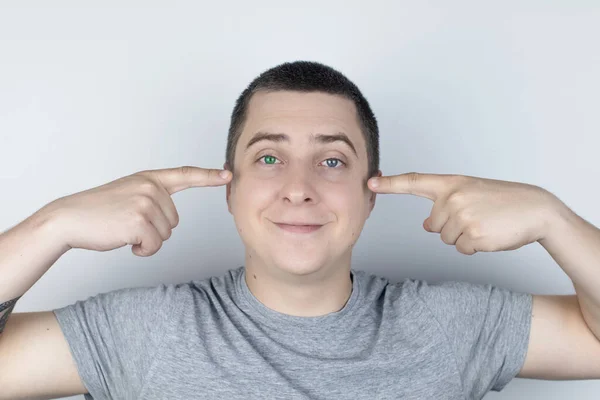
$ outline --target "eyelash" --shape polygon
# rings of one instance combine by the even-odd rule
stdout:
[[[346,163],[341,160],[341,159],[333,157],[331,157],[326,159],[323,161],[333,160],[337,160],[344,168],[346,165]],[[271,157],[276,159],[277,160],[278,160],[277,157],[272,156],[268,154],[262,156],[256,161],[259,162],[266,157]],[[337,167],[328,167],[328,169],[336,169],[340,167],[335,166]],[[262,163],[260,164],[267,165],[274,165],[276,164],[272,164]]]

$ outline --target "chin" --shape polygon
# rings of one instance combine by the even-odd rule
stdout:
[[[285,253],[278,257],[273,257],[274,266],[279,269],[287,273],[297,275],[308,275],[316,272],[322,270],[326,263],[325,258],[307,257],[307,253],[294,255],[289,253]]]

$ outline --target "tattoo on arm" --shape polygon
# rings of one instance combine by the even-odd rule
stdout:
[[[9,316],[11,313],[16,303],[19,299],[20,297],[16,298],[3,303],[0,303],[0,335],[1,335],[4,329]]]

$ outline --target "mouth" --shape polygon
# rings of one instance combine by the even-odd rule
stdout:
[[[279,228],[285,231],[295,233],[301,233],[306,234],[314,232],[321,228],[324,225],[308,224],[302,224],[280,223],[275,223]]]

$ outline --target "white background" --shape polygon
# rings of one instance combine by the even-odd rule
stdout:
[[[360,87],[378,117],[381,135],[381,166],[385,175],[412,172],[452,173],[531,183],[549,189],[586,220],[600,226],[598,199],[600,112],[600,3],[593,1],[452,1],[295,1],[210,1],[98,2],[96,6],[84,6],[82,2],[0,2],[0,232],[12,227],[50,201],[142,170],[187,165],[219,168],[223,165],[229,119],[235,99],[250,81],[262,71],[280,63],[302,59],[320,61],[343,72]],[[106,253],[78,250],[66,253],[18,303],[15,312],[50,310],[96,294],[120,288],[191,280],[219,274],[243,264],[243,247],[226,207],[224,187],[187,190],[173,195],[182,221],[159,252],[150,258],[134,257],[129,247]],[[431,210],[431,201],[413,196],[381,196],[355,248],[353,267],[389,277],[393,282],[407,277],[437,281],[453,279],[496,285],[539,294],[573,294],[571,281],[538,243],[510,252],[463,255],[420,226]],[[600,381],[556,382],[514,379],[501,394],[489,393],[489,399],[598,399]]]

